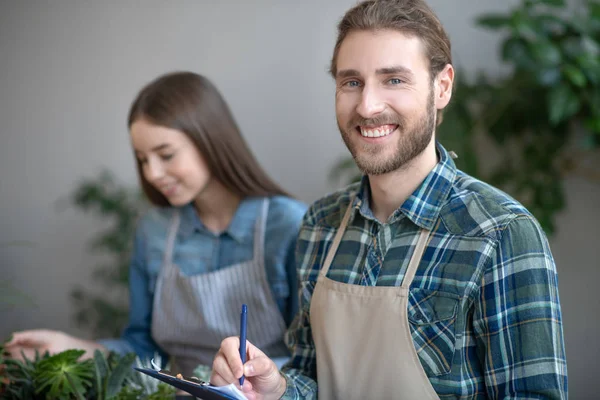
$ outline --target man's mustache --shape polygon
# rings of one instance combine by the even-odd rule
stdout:
[[[350,130],[355,128],[359,126],[368,126],[391,125],[398,125],[401,131],[405,125],[405,119],[399,115],[394,115],[386,114],[384,115],[379,115],[373,118],[364,118],[359,115],[355,115],[348,124],[347,128]]]

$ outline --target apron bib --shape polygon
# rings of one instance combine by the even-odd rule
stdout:
[[[185,276],[173,261],[173,254],[180,218],[179,212],[174,215],[168,234],[163,264],[157,280],[152,315],[152,336],[156,343],[169,354],[171,362],[171,370],[190,376],[199,364],[211,365],[223,338],[239,335],[240,312],[242,304],[247,304],[249,309],[247,324],[247,337],[252,343],[274,355],[287,355],[287,349],[283,341],[286,325],[274,298],[267,278],[264,262],[264,247],[266,224],[269,202],[265,199],[255,225],[253,241],[254,247],[253,260],[231,265],[217,271],[190,276]]]
[[[310,319],[317,357],[318,399],[381,399],[428,400],[439,399],[420,362],[413,343],[408,318],[408,292],[428,240],[429,232],[425,230],[421,231],[403,281],[401,287],[383,287],[346,284],[329,279],[326,275],[345,231],[353,208],[351,202],[344,216],[318,277],[310,307]]]

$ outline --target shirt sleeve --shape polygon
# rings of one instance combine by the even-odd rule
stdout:
[[[286,262],[286,273],[288,281],[289,291],[290,295],[284,317],[287,326],[290,326],[299,309],[299,300],[297,295],[298,289],[298,281],[296,267],[295,249],[296,247],[296,238],[290,244],[288,250]]]
[[[526,398],[567,399],[567,372],[556,267],[545,236],[537,222],[531,216],[518,216],[503,231],[490,266],[485,269],[480,293],[475,305],[473,320],[478,356],[481,362],[488,398],[493,399],[521,399]]]
[[[167,356],[156,344],[151,336],[151,323],[153,303],[153,292],[150,287],[150,280],[146,266],[144,231],[142,223],[137,230],[135,238],[133,252],[129,270],[130,309],[129,316],[129,321],[121,338],[116,340],[104,340],[100,341],[107,349],[121,354],[130,352],[134,352],[143,360],[148,360],[152,358],[158,353],[163,361],[167,361]]]
[[[298,233],[306,209],[306,205],[296,200],[285,197],[275,197],[271,202],[267,223],[267,233],[265,247],[265,265],[270,286],[287,328],[289,327],[298,310],[298,300],[296,295],[298,287],[295,252]]]
[[[287,364],[282,367],[282,371],[286,379],[287,385],[283,399],[317,399],[316,366],[316,353],[310,323],[310,306],[315,284],[312,280],[300,279],[301,283],[299,289],[299,310],[286,335],[286,343],[292,351],[291,357]],[[313,244],[311,224],[306,222],[309,218],[307,212],[299,233],[296,248],[296,258],[299,274],[309,268],[311,256],[310,248]]]

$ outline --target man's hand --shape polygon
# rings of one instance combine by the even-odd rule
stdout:
[[[219,351],[214,360],[212,374],[210,380],[211,384],[218,386],[224,386],[232,383],[238,385],[242,374],[246,377],[242,389],[247,398],[251,400],[258,400],[279,399],[285,393],[286,387],[286,380],[280,373],[274,362],[270,359],[260,350],[248,341],[246,346],[247,352],[247,361],[243,366],[242,364],[239,352],[239,337],[230,337],[223,340]]]

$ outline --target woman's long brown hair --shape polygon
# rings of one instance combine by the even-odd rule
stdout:
[[[254,196],[267,197],[278,195],[290,196],[269,177],[259,164],[243,138],[227,104],[218,90],[206,77],[190,72],[174,72],[159,77],[144,87],[133,102],[129,113],[128,128],[138,119],[144,119],[151,123],[180,131],[187,135],[197,147],[207,164],[211,175],[232,192],[242,198]],[[154,204],[160,206],[169,206],[168,200],[145,179],[139,161],[137,167],[142,187],[149,200]]]

